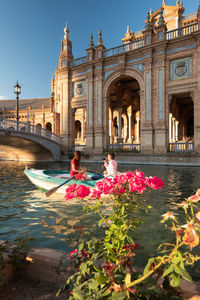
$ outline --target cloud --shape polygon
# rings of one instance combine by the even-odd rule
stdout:
[[[7,97],[6,97],[2,95],[2,97],[0,94],[0,100],[7,100]]]

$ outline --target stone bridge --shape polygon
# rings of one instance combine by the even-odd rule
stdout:
[[[31,124],[28,122],[26,123],[13,120],[6,119],[0,116],[0,159],[17,160],[55,160],[59,161],[60,157],[60,147],[61,149],[60,141],[60,137],[53,133],[47,130]]]

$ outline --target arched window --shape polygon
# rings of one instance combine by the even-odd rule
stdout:
[[[49,122],[47,122],[45,126],[45,129],[51,132],[52,132],[52,124]]]
[[[41,123],[37,123],[36,126],[42,128],[42,127]]]

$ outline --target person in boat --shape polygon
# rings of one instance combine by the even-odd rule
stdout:
[[[82,168],[81,167],[80,160],[81,162],[81,152],[79,151],[75,151],[74,154],[74,156],[71,162],[70,178],[71,177],[75,176],[75,179],[84,180],[86,179],[87,175],[85,172],[86,171]]]
[[[114,153],[109,153],[107,158],[108,160],[108,164],[105,158],[104,163],[104,165],[106,169],[106,171],[104,171],[104,175],[107,176],[115,176],[117,173],[117,162],[116,162]]]

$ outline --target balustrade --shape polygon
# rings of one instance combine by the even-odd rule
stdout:
[[[41,136],[48,139],[52,141],[54,141],[60,144],[60,137],[57,135],[45,129],[34,125],[27,122],[27,123],[22,122],[18,122],[14,120],[11,120],[0,117],[0,129],[8,130],[10,131],[25,132],[31,134],[38,135],[36,136]]]

